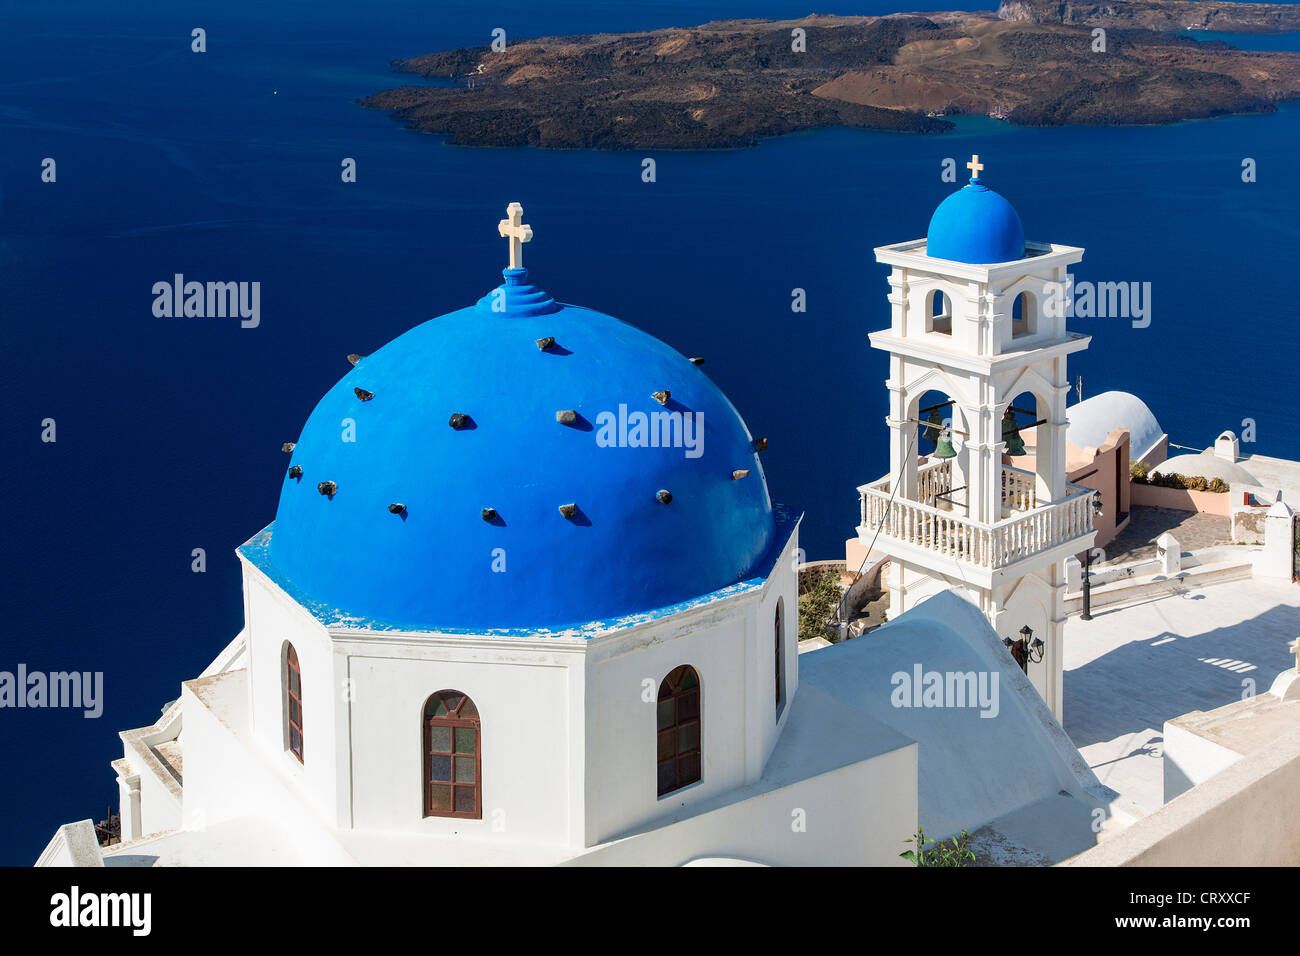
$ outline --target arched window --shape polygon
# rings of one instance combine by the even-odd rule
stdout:
[[[479,714],[472,700],[457,690],[442,690],[432,695],[426,702],[424,709],[424,744],[425,762],[424,785],[424,815],[481,819],[481,732]]]
[[[657,710],[657,770],[658,794],[661,796],[701,780],[701,723],[699,678],[693,667],[682,665],[673,670],[659,686]]]
[[[783,597],[778,597],[775,613],[774,630],[775,674],[775,718],[779,720],[783,708],[785,693],[784,682],[784,643],[783,639],[784,621]]]
[[[296,651],[291,644],[287,644],[285,674],[287,735],[288,748],[299,761],[303,763],[303,723],[301,671]]]

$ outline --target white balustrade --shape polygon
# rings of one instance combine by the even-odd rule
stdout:
[[[1037,507],[1036,488],[1036,476],[1031,472],[1003,465],[1001,472],[1003,506],[1018,511],[1028,511]]]
[[[890,497],[890,483],[888,478],[860,487],[862,524],[864,529],[925,550],[987,568],[1000,568],[1081,536],[1092,529],[1091,490],[1069,484],[1069,496],[1054,504],[1038,506],[1031,503],[1028,510],[990,525],[939,509],[929,503]],[[952,473],[939,467],[951,465],[946,461],[922,470],[927,479],[920,488],[945,490],[939,482]],[[1025,504],[1036,502],[1032,488],[1024,489],[1020,476],[1032,474],[1020,472],[1009,485]]]
[[[928,463],[918,469],[918,491],[916,500],[927,505],[933,505],[937,495],[948,493],[951,489],[952,459],[941,459]]]

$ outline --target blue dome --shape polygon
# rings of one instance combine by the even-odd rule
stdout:
[[[723,393],[689,359],[642,331],[599,312],[559,303],[528,282],[526,269],[505,269],[505,282],[476,305],[422,323],[362,360],[322,398],[306,423],[290,459],[302,476],[285,478],[269,547],[269,559],[283,581],[305,597],[357,617],[413,628],[551,628],[653,610],[705,595],[748,576],[772,545],[776,530],[763,474],[747,427]],[[697,456],[688,447],[639,447],[651,433],[637,427],[640,412],[655,424],[702,421]],[[355,421],[355,441],[341,440],[348,419]],[[323,482],[334,482],[332,496],[317,490]]]
[[[972,178],[969,184],[944,199],[935,210],[928,227],[926,253],[930,257],[972,264],[990,264],[1022,259],[1025,254],[1025,238],[1022,223],[1014,208],[1005,198],[981,184],[977,178]]]

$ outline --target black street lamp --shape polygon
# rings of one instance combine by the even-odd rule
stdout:
[[[1091,578],[1090,572],[1092,548],[1085,550],[1085,559],[1082,584],[1082,612],[1079,618],[1083,621],[1091,621],[1090,604]],[[1101,492],[1097,491],[1092,495],[1092,505],[1094,516],[1099,516],[1103,509]]]
[[[1028,663],[1040,663],[1043,659],[1045,648],[1044,642],[1039,638],[1034,637],[1032,629],[1027,625],[1021,627],[1019,640],[1014,641],[1010,638],[1004,638],[1003,642],[1024,672],[1028,674]]]

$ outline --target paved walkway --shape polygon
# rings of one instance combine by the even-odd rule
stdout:
[[[1064,727],[1102,782],[1121,794],[1145,816],[1163,804],[1163,723],[1194,710],[1210,710],[1253,694],[1266,692],[1277,674],[1296,665],[1287,645],[1300,634],[1300,586],[1249,578],[1146,599],[1124,607],[1099,609],[1089,623],[1072,616],[1066,624],[1064,655]]]
[[[1231,544],[1230,522],[1227,517],[1164,508],[1133,507],[1129,525],[1105,549],[1107,563],[1124,563],[1151,559],[1156,556],[1155,540],[1167,530],[1178,541],[1182,551],[1194,551],[1217,546]]]

